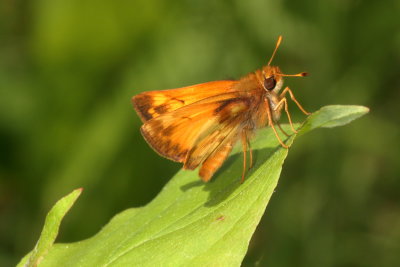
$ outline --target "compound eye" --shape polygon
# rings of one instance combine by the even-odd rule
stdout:
[[[269,90],[270,91],[274,89],[276,85],[276,81],[274,77],[275,76],[270,76],[272,77],[266,78],[264,80],[264,85],[265,89]]]

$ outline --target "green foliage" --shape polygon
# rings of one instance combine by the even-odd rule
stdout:
[[[94,237],[80,242],[69,244],[58,244],[50,248],[58,232],[59,223],[80,193],[79,189],[58,202],[47,216],[45,225],[38,243],[32,254],[25,257],[18,266],[23,266],[28,259],[28,266],[33,266],[39,259],[43,260],[40,266],[209,266],[240,266],[247,251],[249,242],[277,185],[283,163],[288,153],[287,149],[282,148],[270,129],[262,129],[252,144],[257,162],[250,171],[244,184],[239,184],[242,164],[239,151],[235,152],[212,182],[205,184],[199,180],[196,172],[182,170],[177,173],[154,200],[145,207],[129,209],[117,215]],[[319,127],[333,127],[343,125],[367,113],[368,109],[361,106],[326,106],[309,116],[301,129],[302,134]],[[291,144],[295,138],[294,134],[286,141]]]
[[[61,222],[61,221],[66,214],[80,195],[83,189],[77,189],[72,192],[68,195],[59,200],[50,211],[46,217],[45,223],[40,237],[34,249],[29,256],[27,263],[23,265],[29,267],[34,266],[38,266],[51,248],[57,236]]]
[[[300,132],[302,134],[319,127],[326,128],[330,128],[344,125],[361,116],[368,112],[369,110],[368,108],[361,106],[351,106],[334,105],[330,106],[326,106],[322,108],[314,113],[312,115],[301,129]]]

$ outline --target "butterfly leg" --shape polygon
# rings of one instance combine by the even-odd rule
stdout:
[[[247,154],[248,142],[247,137],[246,130],[243,130],[241,136],[242,147],[243,153],[243,168],[241,180],[241,183],[243,183],[245,179],[246,170]]]
[[[245,132],[247,143],[247,145],[249,153],[249,168],[250,170],[253,166],[253,150],[252,150],[248,134],[248,132]]]
[[[252,168],[253,166],[253,151],[250,145],[250,143],[248,143],[249,149],[249,153],[250,157],[249,158],[250,162],[249,166],[250,164],[249,168]]]
[[[294,95],[290,88],[288,87],[286,87],[282,92],[280,95],[281,98],[284,97],[287,92],[289,92],[291,98],[296,104],[302,112],[306,115],[310,115],[312,113],[307,112],[300,104],[294,96]]]
[[[285,132],[287,131],[284,131],[279,122],[276,122],[276,124],[277,124],[279,128],[282,132],[283,133],[288,137],[291,136]]]
[[[290,126],[291,126],[291,128],[294,133],[298,133],[297,132],[294,128],[289,111],[288,112],[288,107],[287,100],[284,96],[278,103],[275,108],[275,110],[278,110],[281,105],[284,105],[284,108],[288,118]],[[278,123],[279,128],[282,130],[282,129],[279,125]]]
[[[275,135],[282,147],[287,148],[285,149],[289,148],[286,144],[285,145],[279,136],[274,125],[270,108],[268,101],[265,102],[265,103],[267,107],[266,110],[267,112],[268,124],[272,129]]]

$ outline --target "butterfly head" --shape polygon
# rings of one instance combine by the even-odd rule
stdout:
[[[307,76],[307,72],[303,72],[296,74],[283,74],[278,66],[270,66],[268,65],[263,67],[261,72],[262,74],[262,85],[264,89],[268,92],[277,94],[281,89],[283,85],[283,78],[281,77],[302,77]]]
[[[282,74],[278,66],[264,66],[262,70],[262,85],[264,89],[268,92],[272,92],[277,93],[281,90],[283,84],[283,80],[281,74]]]

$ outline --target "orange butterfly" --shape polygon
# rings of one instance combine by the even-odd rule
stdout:
[[[308,114],[295,98],[288,86],[279,94],[283,84],[283,76],[306,76],[306,73],[290,75],[283,74],[277,66],[269,66],[283,38],[279,36],[275,49],[267,65],[261,69],[247,75],[238,80],[226,80],[209,82],[181,88],[168,90],[144,92],[133,97],[132,101],[135,109],[144,123],[141,128],[142,135],[151,147],[162,156],[177,162],[182,162],[184,169],[192,170],[201,165],[199,175],[203,181],[209,181],[229,155],[235,143],[241,139],[244,157],[243,164],[242,183],[245,177],[247,151],[249,147],[249,140],[254,134],[255,130],[267,125],[271,127],[280,143],[283,147],[288,148],[283,142],[276,131],[275,124],[287,135],[282,129],[278,122],[283,107],[287,115],[291,128],[295,132],[289,112],[285,94],[289,93],[291,98],[303,113]],[[250,148],[250,166],[252,166],[252,152]]]

